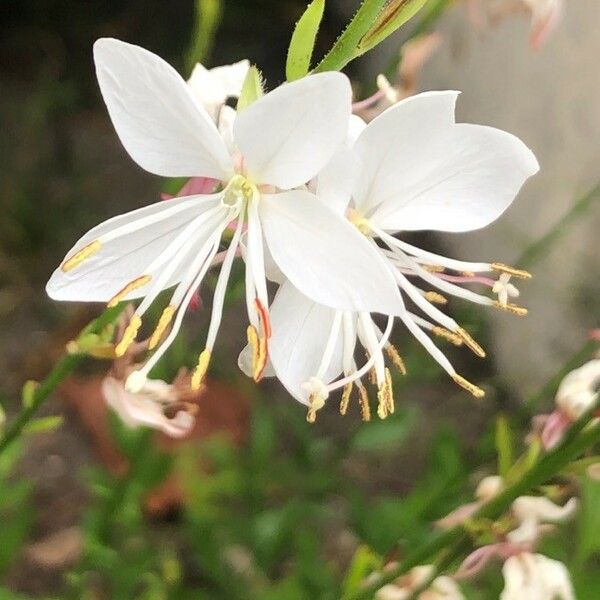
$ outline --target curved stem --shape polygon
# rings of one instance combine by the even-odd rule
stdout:
[[[80,363],[84,358],[86,354],[67,354],[56,364],[50,373],[40,384],[34,392],[30,403],[24,407],[6,429],[0,440],[0,455],[20,435],[24,428],[56,388]],[[79,335],[98,333],[108,325],[112,324],[117,318],[125,307],[125,302],[115,307],[108,309],[84,328]]]
[[[586,449],[600,442],[600,424],[596,423],[586,427],[594,417],[594,412],[598,409],[599,401],[576,422],[575,422],[562,441],[555,449],[544,456],[517,481],[481,507],[471,518],[473,520],[485,518],[494,519],[502,515],[509,507],[515,499],[543,483],[559,472]],[[378,580],[362,588],[355,593],[345,598],[345,600],[366,600],[372,598],[378,589],[394,580],[416,566],[429,563],[442,551],[449,548],[456,548],[449,551],[453,561],[459,555],[458,548],[469,542],[470,535],[464,525],[458,525],[436,536],[410,554],[395,568],[385,572]],[[445,565],[450,557],[445,557],[442,561]]]

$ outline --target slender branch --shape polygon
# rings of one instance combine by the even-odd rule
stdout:
[[[0,440],[0,455],[19,436],[27,424],[57,387],[82,361],[86,354],[68,354],[58,361],[50,373],[35,390],[30,403],[24,407],[7,428]],[[99,333],[108,325],[114,322],[122,311],[126,304],[122,303],[117,306],[107,310],[85,327],[80,334]]]
[[[475,520],[484,518],[493,519],[497,518],[505,512],[516,498],[539,486],[559,472],[586,449],[600,442],[600,425],[594,424],[586,428],[592,419],[599,404],[597,400],[593,407],[582,416],[570,429],[559,446],[547,454],[518,480],[480,508],[471,518]],[[469,541],[470,535],[463,525],[458,525],[436,536],[410,554],[395,568],[383,573],[378,580],[362,588],[352,595],[346,597],[346,600],[366,600],[372,598],[376,591],[416,566],[430,563],[439,553],[448,548],[461,546]]]

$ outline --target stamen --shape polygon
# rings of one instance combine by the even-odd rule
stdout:
[[[392,415],[395,411],[395,403],[393,389],[393,383],[390,371],[387,367],[385,373],[386,385],[389,392],[387,400],[388,400],[388,412]]]
[[[200,389],[204,378],[207,372],[211,357],[211,352],[206,349],[201,352],[199,356],[197,365],[193,374],[191,384],[192,389],[196,391]]]
[[[477,398],[483,398],[486,392],[474,384],[470,382],[458,374],[456,373],[452,375],[453,379],[457,384]]]
[[[421,264],[422,268],[427,271],[431,273],[441,273],[445,271],[445,267],[441,266],[442,265],[430,264]]]
[[[426,291],[424,297],[430,302],[443,305],[447,304],[448,301],[446,297],[439,293],[434,291]]]
[[[253,378],[255,382],[260,381],[267,363],[268,353],[267,339],[263,336],[259,336],[257,329],[253,325],[249,325],[247,329],[247,339],[252,351],[252,362]]]
[[[490,266],[491,270],[498,272],[505,273],[509,274],[517,278],[524,279],[531,279],[532,275],[528,271],[517,269],[513,267],[506,265],[502,263],[492,263]]]
[[[486,354],[482,347],[474,340],[466,330],[460,327],[455,331],[465,343],[473,352],[473,353],[482,358],[486,357]]]
[[[309,407],[306,418],[307,422],[312,424],[316,421],[316,417],[317,411],[321,409],[325,404],[325,399],[320,393],[314,393],[309,396]]]
[[[349,382],[344,386],[341,398],[340,405],[340,413],[343,417],[346,415],[349,402],[353,388],[353,382]]]
[[[497,308],[516,315],[521,316],[526,316],[528,313],[528,309],[511,303],[504,304],[498,301],[493,301],[493,306]]]
[[[434,334],[445,339],[451,343],[456,346],[462,346],[465,340],[459,335],[443,327],[439,326],[433,326],[431,330]]]
[[[95,240],[90,243],[77,252],[71,257],[63,262],[60,268],[65,273],[70,271],[76,267],[85,260],[100,250],[102,246],[100,240]]]
[[[139,329],[142,323],[141,318],[137,315],[133,315],[124,332],[123,336],[115,348],[115,355],[119,357],[123,356],[136,337]]]
[[[170,323],[176,311],[176,306],[172,305],[168,305],[163,311],[160,317],[157,325],[149,341],[149,350],[152,350],[159,344],[166,329]]]
[[[361,413],[361,417],[364,422],[369,422],[371,419],[371,415],[369,401],[368,393],[363,383],[359,380],[357,380],[356,383],[358,389],[359,397],[359,401]]]
[[[402,375],[407,375],[407,370],[405,364],[403,360],[395,346],[391,344],[386,345],[385,350],[388,356],[392,362],[397,368]]]
[[[110,308],[115,306],[124,299],[125,299],[128,294],[137,289],[144,286],[152,279],[152,275],[143,275],[133,280],[126,285],[116,294],[108,301],[107,307]]]
[[[394,408],[393,391],[391,375],[389,369],[385,367],[385,379],[381,386],[379,387],[377,395],[378,399],[378,415],[381,419],[385,419],[390,414],[394,413]]]
[[[347,213],[347,217],[350,222],[365,236],[370,236],[372,230],[369,220],[355,210],[353,209],[348,209]]]

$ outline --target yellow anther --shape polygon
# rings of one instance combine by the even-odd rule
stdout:
[[[381,419],[385,419],[388,415],[394,413],[394,405],[392,381],[389,369],[385,368],[385,378],[383,383],[379,387],[377,395],[378,399],[378,415]]]
[[[425,270],[431,273],[440,273],[445,271],[444,267],[440,265],[428,264],[422,264],[421,267]]]
[[[456,332],[464,342],[473,352],[473,353],[482,358],[486,356],[484,349],[476,342],[466,330],[461,327],[459,327]]]
[[[367,422],[371,420],[371,415],[369,401],[368,393],[365,387],[360,380],[357,380],[356,383],[358,389],[359,397],[359,401],[361,413],[361,417],[364,422]]]
[[[349,382],[344,386],[341,398],[340,405],[340,414],[345,417],[349,403],[349,402],[353,388],[353,383]]]
[[[477,398],[483,398],[486,392],[474,384],[470,382],[458,374],[454,374],[452,377],[457,384]]]
[[[115,306],[124,299],[133,291],[147,284],[151,279],[151,275],[143,275],[131,281],[109,300],[107,307],[110,308]]]
[[[364,235],[369,236],[371,233],[371,226],[369,220],[353,209],[348,209],[347,213],[347,217],[350,222]]]
[[[268,349],[266,336],[259,336],[257,329],[253,325],[249,325],[247,329],[247,336],[248,342],[252,350],[252,366],[253,378],[257,383],[261,378],[267,363],[268,355]]]
[[[165,331],[169,325],[176,311],[176,307],[172,305],[168,305],[163,311],[160,317],[157,325],[149,341],[149,346],[148,346],[150,350],[154,349],[160,342]]]
[[[100,250],[101,246],[100,241],[96,240],[77,251],[74,255],[63,262],[60,269],[64,272],[67,272],[75,268],[82,262]]]
[[[131,344],[132,344],[136,337],[139,329],[142,323],[141,319],[138,315],[134,315],[127,326],[121,339],[115,347],[115,356],[120,357],[124,355]]]
[[[407,372],[405,364],[397,349],[390,343],[385,346],[385,350],[388,356],[392,362],[397,368],[402,375],[406,375]]]
[[[493,306],[504,311],[520,316],[526,316],[528,313],[528,309],[519,306],[511,303],[504,304],[498,301],[494,301]]]
[[[377,384],[377,376],[376,371],[374,367],[372,367],[368,372],[368,379],[370,384],[375,385]]]
[[[309,406],[306,418],[307,422],[312,423],[316,422],[316,417],[317,411],[321,409],[325,404],[325,399],[321,395],[317,394],[311,394],[309,398]]]
[[[475,275],[475,273],[471,271],[461,271],[460,274],[466,277],[474,277]]]
[[[528,271],[517,269],[513,267],[506,265],[502,263],[492,263],[490,266],[492,270],[497,272],[506,273],[520,279],[531,279],[532,275]]]
[[[427,301],[437,304],[445,305],[448,301],[446,297],[439,293],[434,291],[427,291],[424,296]]]
[[[461,346],[464,342],[463,338],[451,331],[440,326],[434,326],[432,329],[432,333],[447,340],[456,346]]]
[[[196,391],[199,390],[203,382],[205,376],[207,372],[211,357],[211,353],[208,349],[204,349],[200,354],[198,358],[198,362],[192,377],[191,384],[192,389]]]

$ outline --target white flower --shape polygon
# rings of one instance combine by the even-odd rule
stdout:
[[[572,371],[563,378],[557,391],[555,401],[558,407],[571,421],[575,421],[591,408],[598,395],[598,388],[600,385],[600,359],[593,359],[579,368]]]
[[[393,583],[384,586],[378,590],[375,596],[376,600],[406,600],[411,597],[414,590],[423,585],[426,581],[432,577],[434,568],[432,565],[424,565],[413,568],[406,576],[401,577]],[[435,578],[429,587],[417,596],[417,600],[463,600],[464,596],[456,583],[451,577],[445,576],[440,576]],[[392,563],[388,568],[395,565]]]
[[[217,120],[221,108],[229,98],[238,98],[250,65],[249,60],[243,60],[233,64],[207,69],[200,63],[196,64],[187,82],[196,98],[214,120]]]
[[[115,128],[127,152],[142,168],[165,177],[207,177],[220,181],[220,192],[183,197],[161,202],[110,219],[83,235],[48,282],[47,294],[57,300],[106,301],[111,305],[123,300],[142,298],[115,352],[121,356],[137,335],[143,315],[163,290],[176,286],[150,340],[151,358],[129,381],[130,390],[137,390],[177,334],[187,307],[217,253],[224,230],[232,223],[235,229],[224,258],[216,286],[206,346],[200,356],[193,383],[197,389],[206,371],[220,324],[226,287],[244,226],[246,230],[246,300],[249,319],[248,337],[253,353],[253,376],[259,380],[267,363],[270,328],[264,258],[266,252],[285,276],[312,300],[338,309],[370,311],[392,314],[398,311],[399,296],[393,278],[380,257],[349,223],[301,186],[313,178],[328,162],[347,133],[351,98],[350,83],[342,73],[319,73],[279,87],[238,113],[233,124],[233,149],[229,147],[184,80],[164,60],[139,47],[111,39],[97,40],[94,51],[98,81]]]
[[[573,517],[578,507],[578,498],[572,498],[563,506],[558,505],[545,497],[523,496],[516,499],[511,506],[511,513],[518,523],[518,527],[507,534],[507,539],[513,544],[533,544],[538,541],[546,529],[545,524],[563,522]]]
[[[575,596],[568,571],[563,563],[548,558],[543,555],[524,552],[507,559],[502,569],[505,582],[505,586],[499,600],[574,600]]]
[[[340,213],[347,208],[347,216],[386,262],[401,292],[423,314],[417,315],[404,305],[398,316],[408,329],[452,378],[460,385],[480,398],[484,391],[458,375],[446,357],[433,342],[428,333],[442,336],[457,345],[464,343],[481,357],[485,352],[458,323],[433,304],[446,302],[440,292],[488,306],[493,306],[518,314],[525,314],[524,309],[465,288],[462,284],[482,284],[492,289],[497,282],[481,273],[492,272],[528,279],[529,274],[499,263],[463,262],[425,251],[394,236],[397,232],[423,230],[462,232],[482,228],[498,218],[511,203],[526,179],[538,170],[537,161],[529,149],[516,137],[491,127],[455,123],[454,113],[457,91],[424,93],[399,102],[375,119],[360,132],[349,156],[346,149],[336,155],[319,175],[316,193]],[[382,402],[389,394],[383,349],[397,355],[388,342],[392,319],[383,333],[375,326],[368,312],[335,311],[325,307],[315,307],[309,298],[286,284],[280,289],[272,308],[273,319],[277,318],[277,330],[271,344],[273,366],[278,377],[298,399],[308,402],[300,385],[312,376],[322,379],[331,391],[358,381],[359,372],[352,358],[357,339],[366,350],[374,367],[380,399],[380,414],[393,410],[393,402],[386,409]],[[515,295],[515,291],[504,277],[495,289],[503,295]],[[341,372],[345,376],[340,380],[330,384]]]
[[[187,436],[194,427],[195,419],[186,403],[179,402],[178,394],[176,388],[172,385],[160,380],[145,380],[138,393],[129,392],[122,381],[111,376],[106,376],[102,382],[102,392],[107,403],[119,416],[128,427],[133,428],[144,426],[159,430],[172,437],[178,438]],[[169,410],[175,414],[168,415]]]

